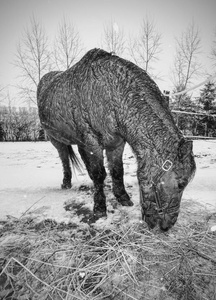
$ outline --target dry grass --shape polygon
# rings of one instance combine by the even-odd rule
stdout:
[[[114,230],[107,230],[99,231],[91,227],[82,230],[76,225],[58,224],[49,220],[36,224],[32,219],[23,219],[6,222],[1,224],[0,246],[0,262],[2,266],[0,276],[0,299],[41,299],[91,300],[112,299],[119,300],[134,299],[187,300],[216,299],[216,233],[209,230],[206,218],[201,221],[182,225],[177,224],[168,234],[162,234],[156,230],[150,231],[140,224],[129,227],[121,225]]]

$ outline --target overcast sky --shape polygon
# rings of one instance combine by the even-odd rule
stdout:
[[[86,51],[92,48],[101,46],[101,39],[105,23],[107,23],[113,18],[118,26],[123,29],[126,37],[130,34],[132,36],[137,34],[143,19],[148,15],[149,19],[154,19],[156,28],[162,35],[162,40],[163,50],[158,67],[158,71],[162,74],[163,82],[159,83],[160,87],[166,89],[169,79],[169,73],[175,49],[175,41],[174,36],[178,37],[185,30],[192,19],[199,28],[202,41],[202,52],[201,59],[205,67],[210,72],[214,73],[210,61],[208,57],[210,53],[216,27],[216,0],[120,0],[0,0],[0,86],[4,86],[9,84],[13,85],[16,81],[17,71],[12,64],[16,50],[16,46],[23,33],[24,28],[28,26],[30,17],[34,14],[37,19],[42,23],[49,37],[52,39],[57,31],[60,23],[64,17],[72,22],[79,32]]]

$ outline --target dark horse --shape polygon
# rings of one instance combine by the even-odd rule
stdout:
[[[158,223],[162,230],[168,230],[176,221],[179,213],[180,203],[183,191],[195,172],[195,163],[192,150],[192,141],[186,141],[175,124],[166,100],[153,80],[148,76],[146,72],[134,64],[117,56],[99,49],[93,49],[88,52],[79,62],[65,72],[51,72],[45,75],[41,80],[38,87],[37,96],[40,120],[43,127],[49,136],[52,143],[57,149],[63,165],[64,174],[62,188],[71,188],[71,176],[70,159],[76,167],[79,162],[71,146],[76,143],[82,159],[94,184],[95,191],[94,196],[94,215],[95,219],[106,216],[106,202],[103,188],[106,175],[103,159],[103,150],[105,148],[113,185],[113,192],[118,202],[124,206],[129,206],[133,205],[125,189],[123,179],[123,166],[122,155],[126,141],[130,145],[136,157],[138,166],[137,173],[140,190],[140,200],[142,212],[142,217],[152,229]]]

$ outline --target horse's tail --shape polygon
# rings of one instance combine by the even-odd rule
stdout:
[[[72,167],[73,166],[78,170],[81,172],[83,171],[83,167],[82,164],[79,159],[74,152],[74,151],[71,145],[69,145],[67,146],[68,150],[69,157],[72,163]]]

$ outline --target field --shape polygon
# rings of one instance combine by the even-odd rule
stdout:
[[[62,168],[57,152],[49,142],[29,143],[0,143],[0,261],[1,265],[0,282],[0,299],[7,299],[108,299],[169,299],[216,299],[216,231],[214,231],[216,223],[216,140],[195,140],[194,145],[194,152],[197,165],[197,171],[194,179],[184,192],[181,207],[181,212],[176,225],[167,233],[163,234],[157,229],[150,231],[141,220],[138,185],[136,175],[136,161],[128,145],[124,151],[125,186],[134,203],[134,207],[122,207],[118,205],[111,191],[111,181],[108,175],[105,184],[105,191],[107,199],[108,217],[90,225],[89,219],[93,205],[93,190],[92,183],[84,167],[81,173],[77,172],[73,177],[73,186],[71,190],[61,190]]]

